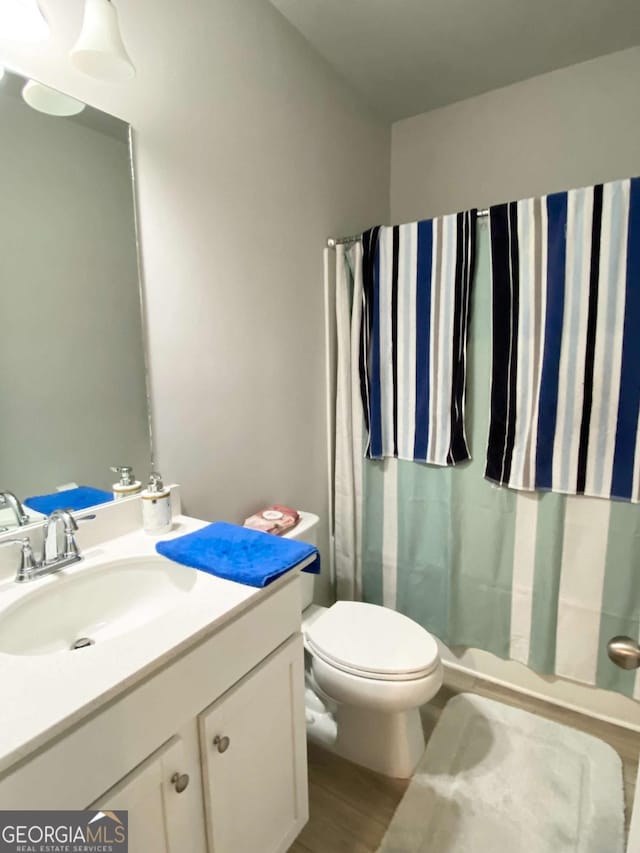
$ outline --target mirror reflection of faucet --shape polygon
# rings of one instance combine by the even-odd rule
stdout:
[[[22,504],[13,492],[9,491],[0,491],[0,509],[7,509],[15,516],[15,520],[18,526],[23,526],[30,523],[31,521]]]
[[[40,561],[35,557],[29,537],[1,541],[0,546],[12,544],[18,544],[21,548],[20,563],[14,580],[18,583],[22,583],[40,578],[56,572],[81,560],[82,558],[74,535],[78,528],[76,520],[68,510],[57,510],[45,519],[43,526],[44,533],[42,555]],[[63,542],[63,548],[58,548],[58,529],[62,524]]]

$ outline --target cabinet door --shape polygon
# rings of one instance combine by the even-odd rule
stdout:
[[[133,853],[184,853],[189,850],[190,818],[189,798],[197,794],[199,779],[187,779],[183,777],[175,782],[171,781],[175,773],[185,774],[184,750],[182,740],[176,737],[169,741],[94,803],[90,808],[104,810],[128,810],[129,848]]]
[[[302,636],[297,634],[199,716],[206,816],[210,853],[285,853],[308,819],[306,739],[304,704],[304,664]]]

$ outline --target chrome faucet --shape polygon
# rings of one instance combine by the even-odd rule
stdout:
[[[4,540],[0,545],[17,544],[21,545],[21,558],[19,567],[16,573],[15,581],[21,583],[37,579],[57,572],[64,568],[77,562],[82,559],[75,538],[77,523],[69,510],[56,510],[44,521],[43,528],[44,535],[42,556],[40,562],[35,558],[29,538]],[[57,542],[58,524],[63,523],[64,549],[60,553]],[[47,557],[48,551],[52,552],[51,556]]]
[[[0,508],[6,507],[12,510],[15,516],[16,520],[18,526],[23,526],[30,523],[30,519],[22,504],[15,494],[9,491],[0,491]]]
[[[69,510],[56,510],[47,517],[43,524],[43,549],[40,569],[44,568],[56,571],[81,559],[75,537],[78,526],[73,516]],[[62,553],[58,551],[57,535],[59,522],[63,524],[64,546]]]

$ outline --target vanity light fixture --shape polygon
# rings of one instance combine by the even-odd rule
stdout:
[[[0,0],[0,35],[10,40],[37,42],[46,40],[50,33],[49,25],[40,8],[38,0]]]
[[[40,112],[59,117],[72,116],[81,112],[85,107],[84,103],[36,81],[29,79],[22,90],[22,97],[29,106]]]
[[[128,55],[120,33],[116,8],[110,0],[85,0],[84,18],[80,35],[70,54],[71,62],[77,69],[90,76],[108,82],[121,82],[135,77],[135,69]]]

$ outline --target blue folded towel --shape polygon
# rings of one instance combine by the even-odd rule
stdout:
[[[78,511],[114,500],[112,493],[88,486],[78,487],[46,495],[36,496],[25,499],[23,503],[29,508],[40,513],[47,515],[58,509],[66,509],[74,511]]]
[[[255,587],[263,587],[291,569],[308,557],[315,555],[315,561],[303,570],[314,574],[320,572],[320,556],[317,548],[306,543],[223,522],[216,522],[204,528],[177,538],[158,542],[155,547],[158,553],[172,560],[219,577]]]

